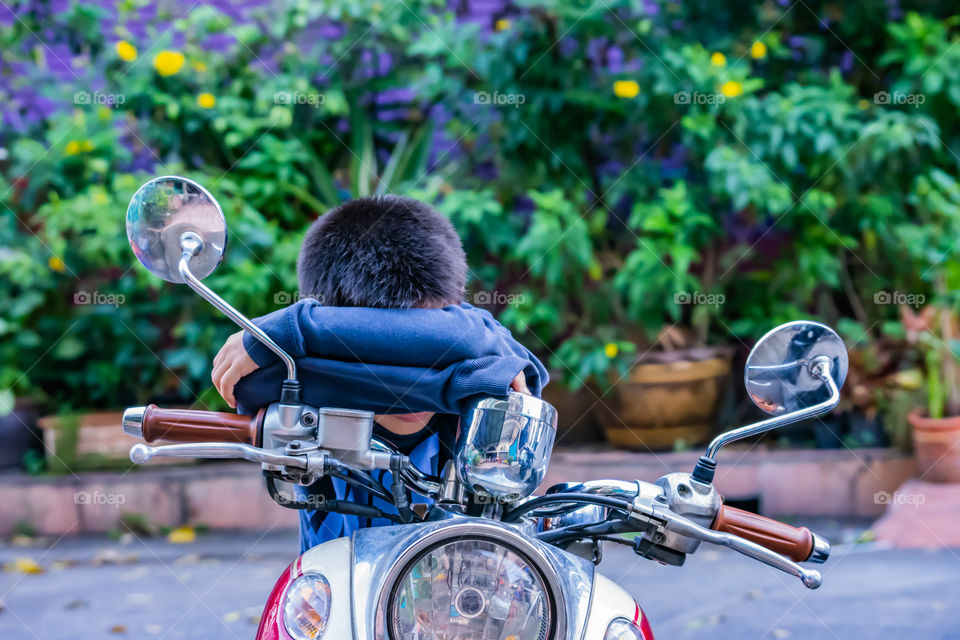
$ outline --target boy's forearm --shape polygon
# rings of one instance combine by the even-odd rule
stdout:
[[[287,353],[293,357],[301,357],[306,355],[302,335],[296,322],[296,308],[301,302],[295,304],[255,319],[255,324],[259,327]],[[261,367],[265,367],[277,360],[277,356],[265,345],[248,332],[244,332],[243,345],[249,356]]]
[[[257,319],[256,323],[282,348],[294,357],[311,356],[317,357],[408,366],[441,367],[463,360],[493,355],[532,357],[489,313],[468,306],[439,309],[383,309],[336,307],[324,307],[311,300],[305,300]],[[275,356],[252,336],[245,334],[244,346],[253,360],[261,367],[275,362]]]

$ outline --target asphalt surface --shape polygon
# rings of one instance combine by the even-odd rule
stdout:
[[[94,640],[130,638],[248,639],[254,636],[261,608],[277,576],[295,555],[297,546],[294,532],[274,532],[262,537],[249,534],[201,534],[194,543],[173,545],[162,539],[78,539],[48,540],[26,546],[0,544],[0,560],[6,568],[0,575],[0,637],[4,640]],[[689,558],[684,568],[665,567],[634,556],[629,548],[608,544],[600,570],[632,592],[648,614],[658,640],[800,638],[833,640],[891,638],[926,640],[960,640],[960,550],[890,550],[870,544],[837,544],[830,562],[823,566],[824,586],[809,592],[797,580],[731,552],[705,548]],[[853,539],[858,531],[828,531],[833,540]],[[23,573],[32,567],[29,558],[42,573]]]

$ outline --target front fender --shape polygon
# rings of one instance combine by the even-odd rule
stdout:
[[[592,599],[587,624],[586,632],[583,637],[590,640],[601,640],[606,633],[608,625],[616,618],[624,618],[633,622],[635,626],[639,628],[645,640],[654,640],[648,619],[632,596],[615,583],[599,573],[595,573]]]

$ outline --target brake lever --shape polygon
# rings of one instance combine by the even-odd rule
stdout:
[[[141,443],[133,446],[130,450],[130,460],[137,464],[143,464],[155,457],[174,458],[228,458],[244,459],[265,464],[289,467],[306,471],[308,462],[307,457],[287,455],[241,443],[189,443],[166,445],[154,447]]]
[[[822,583],[822,576],[819,571],[806,569],[786,557],[753,542],[728,533],[718,532],[701,526],[683,517],[662,509],[656,515],[665,521],[664,529],[678,534],[714,544],[727,547],[740,553],[799,578],[807,589],[817,589]]]

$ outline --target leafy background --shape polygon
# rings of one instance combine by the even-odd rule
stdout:
[[[625,372],[643,354],[670,346],[743,346],[779,322],[813,316],[840,328],[865,372],[854,398],[871,407],[889,390],[889,373],[911,368],[919,359],[904,346],[897,303],[955,305],[960,233],[960,185],[956,182],[960,129],[960,33],[951,2],[759,2],[689,1],[443,2],[429,0],[111,3],[59,0],[9,3],[0,8],[0,402],[7,411],[15,398],[31,398],[50,410],[112,408],[148,400],[221,406],[209,383],[210,359],[233,326],[187,289],[160,282],[135,264],[124,233],[124,209],[139,184],[159,174],[182,174],[200,181],[221,200],[232,234],[225,263],[207,283],[252,317],[286,304],[296,295],[295,258],[304,230],[322,211],[353,196],[390,191],[426,199],[451,218],[463,237],[472,270],[470,300],[489,308],[573,387]]]

